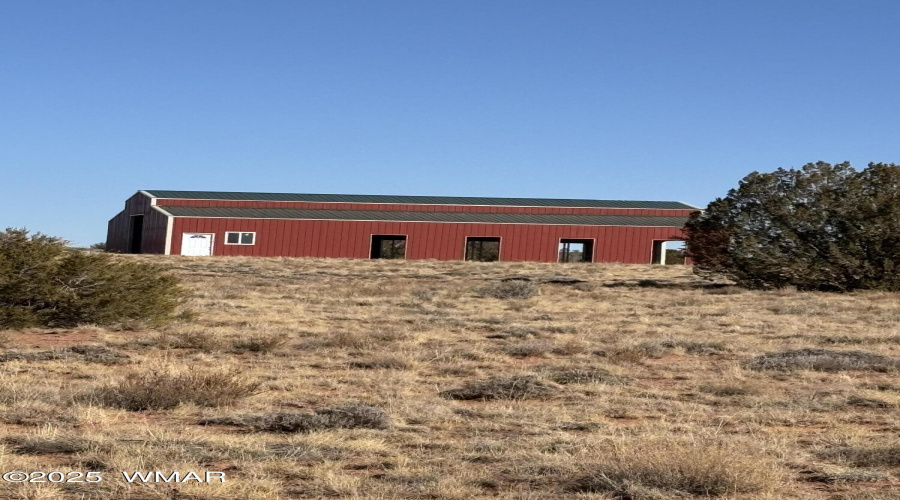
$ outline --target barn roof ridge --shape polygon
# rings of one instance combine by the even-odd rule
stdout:
[[[674,201],[606,200],[543,198],[495,197],[429,196],[387,195],[333,194],[240,192],[163,190],[141,190],[151,197],[169,199],[250,201],[297,201],[331,203],[411,204],[438,205],[510,206],[529,207],[611,208],[679,210],[694,210],[699,208],[682,202]]]
[[[394,222],[444,222],[494,224],[531,224],[665,227],[681,227],[687,220],[688,216],[612,215],[574,214],[488,213],[474,212],[434,212],[359,210],[223,207],[203,207],[168,205],[153,207],[165,214],[174,217],[207,218],[285,219],[373,221]]]

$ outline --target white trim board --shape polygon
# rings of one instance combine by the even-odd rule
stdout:
[[[164,255],[171,255],[172,241],[173,234],[174,216],[159,207],[155,205],[151,205],[151,209],[161,213],[166,216],[167,223],[166,224],[166,235],[165,242]]]

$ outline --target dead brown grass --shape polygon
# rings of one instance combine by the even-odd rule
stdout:
[[[419,262],[122,256],[164,263],[190,283],[196,318],[159,329],[90,327],[0,332],[5,344],[0,356],[0,460],[3,470],[100,470],[109,478],[100,485],[21,485],[0,482],[0,498],[254,500],[339,498],[354,499],[676,499],[713,497],[733,499],[897,499],[900,388],[893,360],[900,359],[900,301],[895,294],[875,292],[840,294],[753,291],[701,282],[684,267],[510,263]],[[113,477],[121,470],[225,470],[229,480],[225,485],[130,485]]]
[[[190,368],[180,372],[164,369],[146,369],[129,372],[120,381],[99,387],[82,396],[85,400],[106,406],[133,411],[171,409],[183,403],[190,403],[200,406],[222,406],[229,405],[258,391],[259,383],[225,370],[215,371],[204,371]]]
[[[748,363],[748,368],[755,370],[783,370],[804,369],[829,372],[833,372],[853,370],[867,370],[883,372],[896,371],[900,368],[900,361],[891,357],[875,353],[858,351],[840,351],[817,348],[806,348],[794,350],[764,354],[753,359]]]
[[[783,473],[773,459],[746,443],[738,444],[726,441],[705,440],[697,442],[682,442],[675,440],[638,439],[631,442],[614,445],[609,449],[600,451],[579,467],[584,470],[567,485],[573,492],[606,492],[617,498],[657,498],[669,495],[716,497],[745,493],[761,494],[775,492],[783,483]]]
[[[461,387],[442,392],[441,395],[449,399],[464,400],[485,400],[504,399],[515,400],[539,398],[551,395],[559,391],[557,387],[533,375],[520,375],[505,377],[497,377],[469,382]]]
[[[209,418],[201,420],[202,425],[229,425],[251,429],[257,431],[287,433],[306,433],[334,429],[390,429],[393,424],[390,418],[382,409],[359,403],[351,403],[332,407],[318,409],[311,413],[301,412],[287,412],[257,415],[228,416],[220,418]]]

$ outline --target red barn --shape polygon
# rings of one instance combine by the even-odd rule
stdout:
[[[662,263],[666,241],[683,240],[682,224],[697,208],[680,202],[556,199],[307,194],[141,190],[125,202],[125,209],[108,222],[107,249],[114,252],[186,255],[436,259],[443,260]]]

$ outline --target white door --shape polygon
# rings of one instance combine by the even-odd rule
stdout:
[[[181,255],[190,256],[208,256],[212,254],[213,234],[199,233],[184,233],[183,236],[181,250]]]

